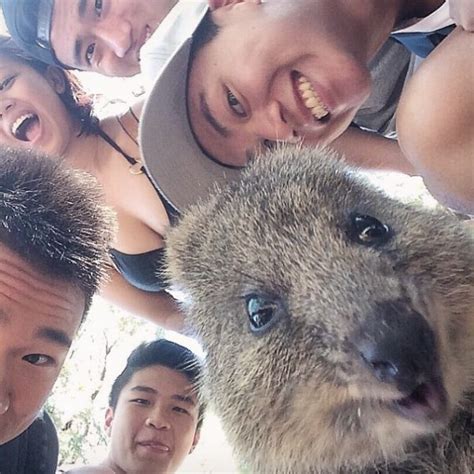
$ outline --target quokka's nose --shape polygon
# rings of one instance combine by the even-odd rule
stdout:
[[[355,344],[362,359],[376,378],[382,382],[395,385],[400,392],[409,393],[426,380],[430,380],[437,371],[437,357],[434,333],[422,315],[400,302],[387,302],[377,305],[375,312],[367,319],[355,340]]]

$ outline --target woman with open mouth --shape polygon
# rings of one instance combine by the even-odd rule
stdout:
[[[102,187],[105,200],[116,212],[118,225],[114,248],[110,250],[111,262],[108,282],[102,290],[102,295],[130,312],[144,317],[168,329],[181,330],[183,321],[175,301],[166,291],[166,281],[160,273],[163,259],[163,236],[177,212],[161,198],[149,180],[141,161],[136,138],[141,105],[135,106],[122,115],[109,117],[100,121],[93,115],[91,99],[85,94],[77,80],[70,72],[44,64],[27,56],[8,38],[2,37],[0,41],[0,143],[14,147],[36,148],[62,158],[73,167],[85,170],[95,176]]]

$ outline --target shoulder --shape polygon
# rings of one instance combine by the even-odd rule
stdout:
[[[134,139],[138,136],[139,121],[143,106],[143,101],[140,101],[127,108],[120,113],[107,116],[100,121],[100,126],[106,133],[115,138],[125,135]]]

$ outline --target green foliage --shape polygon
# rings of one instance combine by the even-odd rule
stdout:
[[[89,314],[74,342],[67,360],[61,372],[52,394],[48,401],[46,408],[51,415],[57,428],[60,445],[59,465],[79,464],[97,461],[97,456],[106,454],[107,437],[103,429],[103,423],[110,388],[114,379],[123,368],[128,355],[140,342],[163,336],[163,330],[108,304],[97,297]]]

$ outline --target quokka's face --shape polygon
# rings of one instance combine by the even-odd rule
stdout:
[[[348,464],[362,465],[394,455],[419,436],[429,434],[445,426],[473,380],[474,324],[470,307],[474,301],[473,242],[455,219],[443,214],[413,209],[385,197],[321,153],[289,149],[256,164],[240,184],[189,214],[169,239],[170,272],[175,282],[189,294],[189,319],[208,352],[207,383],[212,397],[237,450],[255,466],[278,470],[279,466],[322,467]]]

